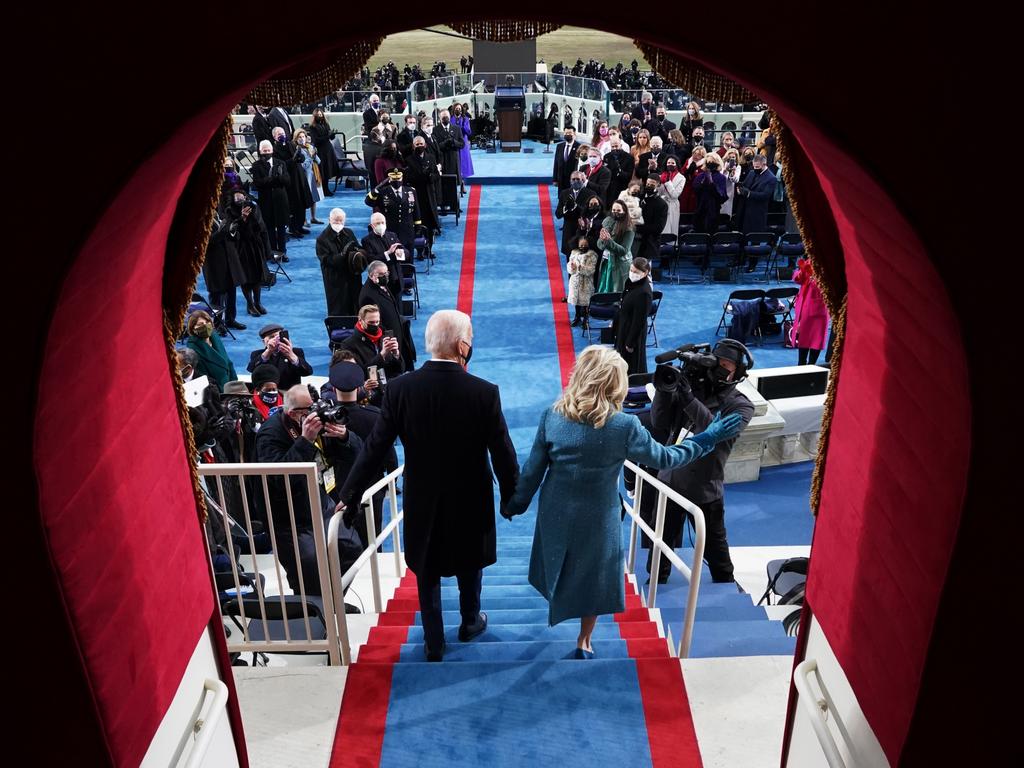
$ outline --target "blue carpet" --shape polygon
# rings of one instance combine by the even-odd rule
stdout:
[[[390,768],[426,768],[465,765],[517,768],[524,765],[567,766],[593,763],[612,766],[651,766],[651,759],[635,663],[629,660],[619,659],[569,663],[541,661],[523,663],[396,664],[381,763]],[[615,691],[614,701],[609,701],[608,691]],[[609,706],[613,706],[614,714],[609,722]],[[410,750],[408,745],[422,745],[420,749]],[[437,738],[441,727],[446,737]]]

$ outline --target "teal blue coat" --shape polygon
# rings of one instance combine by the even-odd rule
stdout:
[[[529,458],[524,467],[515,492],[506,509],[513,514],[524,512],[539,487],[540,497],[529,571],[529,581],[549,602],[549,623],[553,625],[571,618],[622,612],[625,608],[624,571],[618,479],[625,459],[659,469],[681,466],[702,457],[706,451],[690,439],[669,448],[656,442],[635,416],[615,412],[601,429],[570,421],[549,408],[543,413]]]
[[[222,392],[226,382],[236,380],[237,376],[233,365],[219,336],[215,333],[210,339],[212,344],[207,344],[203,339],[190,335],[186,341],[186,346],[196,352],[199,359],[194,371],[196,377],[206,375],[211,383],[216,383],[218,387]]]

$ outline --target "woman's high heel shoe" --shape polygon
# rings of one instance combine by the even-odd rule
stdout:
[[[586,659],[593,659],[595,655],[593,651],[587,651],[581,648],[577,648],[574,655],[574,658],[583,660]]]

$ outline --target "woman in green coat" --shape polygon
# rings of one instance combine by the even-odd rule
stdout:
[[[211,383],[215,383],[223,393],[225,383],[238,379],[235,370],[219,337],[215,332],[213,318],[205,310],[197,310],[190,314],[187,323],[188,336],[186,346],[195,351],[198,357],[198,362],[194,369],[195,377],[206,375]]]
[[[609,347],[589,346],[580,354],[562,397],[543,413],[529,458],[525,464],[514,494],[500,512],[507,518],[525,512],[539,487],[540,497],[529,569],[529,581],[549,602],[549,624],[579,617],[582,626],[577,641],[576,659],[594,658],[591,638],[598,615],[619,613],[625,609],[624,579],[618,483],[624,459],[659,469],[682,466],[711,452],[717,442],[736,436],[744,425],[738,414],[715,418],[704,432],[667,447],[657,443],[636,416],[620,413],[627,390],[627,365],[620,355]]]
[[[597,244],[597,250],[603,254],[597,293],[621,293],[625,284],[632,259],[631,249],[634,237],[634,225],[623,202],[616,200],[611,207],[610,216],[604,220]]]

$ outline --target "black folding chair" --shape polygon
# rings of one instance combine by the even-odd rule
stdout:
[[[772,604],[771,595],[779,597],[777,604],[782,605],[802,605],[809,564],[809,559],[805,557],[796,557],[792,558],[771,560],[767,565],[768,586],[757,605],[767,602],[768,606]]]
[[[742,252],[743,236],[740,232],[732,231],[728,232],[718,232],[711,236],[709,266],[713,281],[734,280],[736,271],[739,267],[740,257]]]
[[[271,288],[278,275],[284,276],[290,284],[292,280],[283,266],[283,261],[286,255],[282,253],[272,252],[271,258],[268,262],[270,275],[275,278],[265,285],[266,288]]]
[[[769,280],[773,269],[776,271],[776,280],[781,283],[782,277],[780,262],[785,260],[786,270],[794,268],[796,260],[806,255],[803,241],[798,233],[784,233],[780,238],[766,269],[766,276]],[[788,281],[792,277],[791,273],[785,277]]]
[[[648,322],[647,335],[650,336],[653,334],[653,343],[648,342],[647,346],[652,346],[657,347],[658,343],[655,324],[657,315],[663,296],[663,291],[652,291],[653,298],[651,306],[648,313]]]
[[[677,282],[703,282],[710,258],[710,234],[689,232],[680,236],[677,251],[677,270],[682,265],[691,265],[699,268],[699,275],[687,280],[683,279],[678,272],[673,273]]]
[[[370,175],[358,151],[347,149],[347,139],[345,133],[341,132],[334,139],[333,145],[337,162],[338,174],[332,179],[328,180],[329,187],[327,191],[333,194],[340,183],[359,189],[365,188],[368,184]],[[357,184],[348,185],[350,180],[358,180]]]
[[[340,348],[342,343],[355,332],[355,325],[358,320],[358,316],[328,316],[324,320],[328,335],[329,341],[329,348],[332,352]]]
[[[751,273],[760,259],[770,259],[774,251],[777,238],[773,232],[753,232],[745,234],[742,246],[742,261],[748,265],[747,271]]]
[[[412,300],[413,312],[412,317],[415,319],[417,315],[417,310],[420,305],[420,301],[418,288],[417,273],[413,264],[401,263],[400,265],[402,281],[403,296],[408,294],[412,296]]]
[[[621,293],[600,293],[592,295],[589,309],[589,321],[587,330],[588,340],[592,342],[592,331],[594,327],[593,321],[598,320],[608,324],[596,326],[599,331],[610,330],[619,310],[621,298]],[[603,343],[609,343],[601,340],[603,335],[599,333],[599,340]]]
[[[742,301],[759,300],[764,299],[766,295],[764,290],[759,289],[739,289],[731,292],[724,303],[719,323],[716,329],[716,336],[729,327],[726,321],[727,316],[733,313],[732,301]]]

